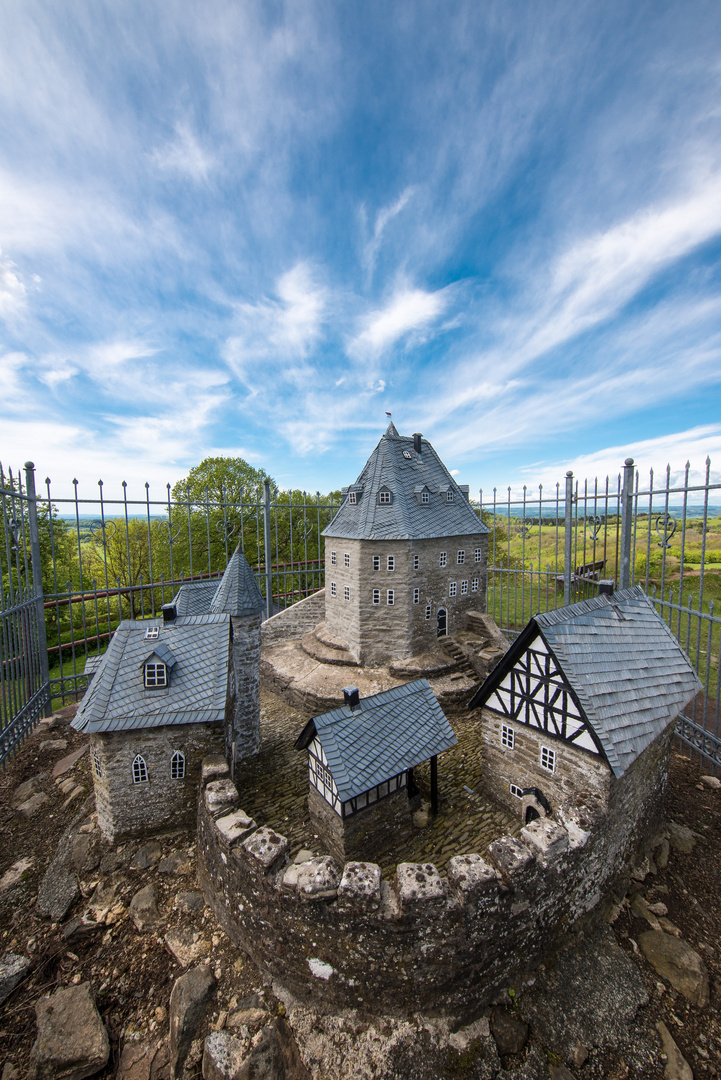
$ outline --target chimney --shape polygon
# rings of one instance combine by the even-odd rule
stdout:
[[[414,441],[414,450],[416,454],[420,455],[422,451],[422,435],[419,433],[414,433],[413,437]]]
[[[165,604],[161,607],[164,624],[169,624],[175,621],[177,613],[175,605],[171,604]]]
[[[612,596],[614,592],[614,586],[615,584],[614,579],[603,579],[598,581],[598,589],[599,595],[603,595]]]
[[[345,705],[349,707],[352,712],[360,708],[360,696],[358,688],[354,687],[347,687],[343,689]]]

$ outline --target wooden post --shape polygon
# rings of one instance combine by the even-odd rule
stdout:
[[[431,768],[431,809],[433,814],[437,814],[439,809],[438,788],[437,755],[433,755],[430,760]]]

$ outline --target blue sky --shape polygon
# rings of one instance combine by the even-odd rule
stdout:
[[[0,461],[13,467],[31,457],[60,492],[77,476],[85,493],[126,479],[133,493],[176,480],[208,454],[241,455],[288,486],[324,491],[353,480],[384,428],[388,410],[401,433],[423,432],[472,489],[560,479],[568,467],[585,476],[617,470],[629,452],[645,467],[721,461],[721,6],[702,2],[489,2],[244,3],[221,0],[45,3],[5,0],[0,48]]]

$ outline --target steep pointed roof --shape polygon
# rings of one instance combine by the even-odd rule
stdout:
[[[223,612],[237,617],[261,613],[266,605],[251,569],[238,545],[230,559],[210,606],[211,613]]]
[[[391,421],[356,482],[343,490],[344,499],[336,515],[324,531],[324,536],[354,539],[416,539],[486,533],[490,531],[467,501],[467,495],[454,480],[430,443],[422,438],[420,454],[415,451],[414,436],[400,436]],[[390,501],[380,502],[380,492],[389,493]]]

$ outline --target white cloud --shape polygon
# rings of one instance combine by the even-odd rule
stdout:
[[[363,258],[368,280],[371,280],[374,272],[377,255],[383,239],[383,235],[387,226],[405,207],[415,193],[416,187],[412,185],[405,188],[397,200],[389,206],[381,208],[376,215],[372,235],[364,245]],[[363,208],[363,216],[365,219],[365,208]]]
[[[187,122],[182,122],[175,125],[175,139],[154,151],[151,156],[154,163],[161,170],[180,173],[196,181],[206,180],[210,171],[216,167],[217,162],[214,156],[202,148]]]
[[[0,317],[5,317],[16,314],[25,304],[26,296],[26,288],[14,263],[6,258],[0,258]]]
[[[366,317],[364,329],[350,342],[347,349],[348,355],[357,358],[378,355],[409,333],[429,326],[444,312],[451,298],[451,289],[447,288],[433,292],[428,292],[421,289],[405,289],[396,293],[385,307],[375,311]]]

